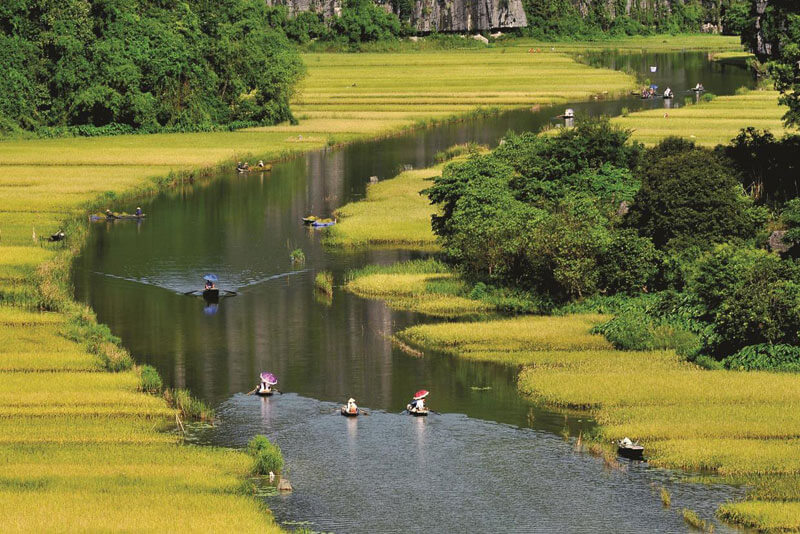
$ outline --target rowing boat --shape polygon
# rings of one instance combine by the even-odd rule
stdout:
[[[355,412],[351,412],[347,411],[346,407],[342,406],[340,410],[341,414],[342,415],[348,417],[355,417],[359,415],[360,414],[360,410],[358,409],[357,408]]]
[[[103,221],[126,220],[140,220],[146,217],[146,214],[137,215],[133,214],[126,214],[113,214],[109,215],[105,214],[94,214],[89,216],[89,220],[93,222]]]

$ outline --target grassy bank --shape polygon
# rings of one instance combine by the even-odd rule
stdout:
[[[627,352],[612,350],[605,339],[588,332],[603,317],[575,315],[564,317],[526,317],[480,322],[417,325],[399,333],[400,338],[415,345],[446,351],[461,357],[523,366],[518,385],[522,394],[555,406],[590,410],[601,424],[603,441],[628,437],[644,442],[651,465],[716,473],[756,487],[747,501],[722,505],[719,512],[722,517],[758,528],[800,530],[800,417],[793,408],[800,402],[800,375],[757,372],[706,371],[680,360],[673,352]]]
[[[654,145],[666,136],[677,136],[692,139],[699,145],[712,147],[718,144],[726,144],[737,135],[742,128],[751,126],[760,129],[769,129],[778,137],[786,132],[781,119],[787,108],[777,105],[778,93],[774,91],[759,91],[745,91],[741,94],[716,98],[712,101],[670,110],[660,109],[643,111],[612,119],[613,123],[633,130],[633,138],[648,145]]]

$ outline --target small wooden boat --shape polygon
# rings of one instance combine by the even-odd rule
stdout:
[[[351,417],[357,417],[360,413],[360,409],[356,409],[356,411],[355,412],[351,412],[347,410],[345,406],[341,406],[340,412],[342,416]]]
[[[256,390],[256,394],[260,396],[271,396],[275,393],[273,389],[265,390],[261,390],[260,388]]]
[[[146,217],[146,214],[139,215],[122,213],[123,214],[115,213],[110,214],[94,214],[89,216],[89,220],[93,222],[102,221],[125,220],[140,220]]]
[[[626,438],[618,442],[618,455],[622,457],[634,460],[644,460],[643,453],[645,448],[637,442],[632,442],[630,439]]]
[[[427,408],[420,410],[413,409],[410,404],[408,405],[407,406],[407,410],[410,415],[418,417],[423,416],[427,416],[429,413],[429,409]]]
[[[217,288],[210,288],[208,289],[204,289],[203,292],[203,297],[207,299],[218,299],[220,294],[220,290]]]
[[[312,221],[311,226],[315,228],[328,227],[332,226],[336,224],[336,221],[332,219],[317,219],[317,220]]]
[[[302,219],[303,223],[307,225],[309,225],[313,223],[319,219],[315,216],[311,215],[310,216],[304,217]]]

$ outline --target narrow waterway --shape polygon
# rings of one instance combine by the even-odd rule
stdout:
[[[327,532],[390,532],[475,530],[532,531],[686,531],[676,511],[663,509],[655,487],[666,483],[673,494],[673,508],[689,507],[710,518],[720,502],[743,494],[736,488],[681,483],[684,474],[648,468],[646,464],[624,463],[621,470],[608,470],[600,460],[576,451],[568,438],[593,426],[584,416],[548,410],[522,399],[516,392],[516,369],[435,355],[415,359],[393,347],[387,337],[402,328],[428,319],[411,313],[393,312],[380,302],[361,299],[336,289],[332,300],[320,299],[313,289],[314,273],[327,268],[341,284],[347,270],[371,263],[388,263],[414,256],[405,251],[336,251],[323,248],[319,233],[301,225],[300,218],[310,213],[329,215],[336,207],[363,196],[369,177],[389,178],[406,166],[429,167],[437,151],[468,140],[494,146],[507,131],[536,130],[553,122],[566,106],[526,110],[436,127],[386,139],[315,152],[275,165],[271,173],[223,174],[207,182],[156,196],[141,206],[150,215],[145,222],[95,223],[73,271],[77,298],[91,305],[140,363],[154,364],[169,386],[185,387],[218,408],[219,424],[194,436],[202,443],[239,447],[261,432],[282,446],[295,492],[266,498],[278,521]],[[682,105],[697,81],[719,96],[753,83],[745,69],[710,62],[704,53],[668,54],[597,54],[591,62],[631,70],[677,93],[674,102],[630,98],[571,104],[577,115],[618,115],[622,110]],[[206,272],[217,273],[221,287],[239,293],[214,305],[183,293],[199,287]],[[430,389],[430,405],[442,414],[419,420],[399,414],[415,389]],[[277,374],[284,395],[263,399],[246,395],[263,369]],[[336,406],[352,395],[371,415],[350,421],[335,414]],[[305,266],[293,267],[288,254],[297,247],[306,252]]]

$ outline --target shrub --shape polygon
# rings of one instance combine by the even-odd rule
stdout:
[[[744,347],[732,355],[725,358],[722,362],[727,369],[748,371],[753,370],[800,372],[800,347],[792,345],[778,344],[759,344]]]
[[[160,393],[163,387],[163,382],[157,370],[153,367],[149,365],[143,365],[139,368],[140,376],[140,384],[139,389],[147,393],[156,394]]]
[[[280,448],[276,445],[270,442],[266,436],[260,435],[255,435],[249,442],[247,446],[247,452],[254,457],[254,461],[252,469],[252,473],[258,475],[267,475],[271,472],[276,474],[280,474],[284,465],[284,460]]]
[[[623,229],[613,235],[612,240],[600,255],[598,262],[601,280],[600,286],[613,293],[635,293],[652,289],[661,264],[661,255],[649,238],[641,237],[633,230],[627,230]]]

